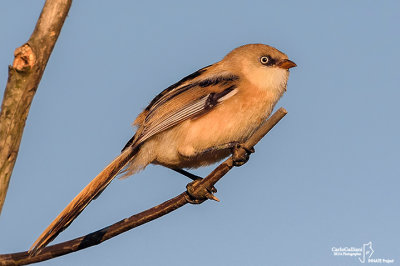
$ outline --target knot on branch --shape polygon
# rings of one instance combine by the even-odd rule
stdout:
[[[22,72],[30,70],[34,65],[36,61],[36,57],[32,49],[29,44],[25,44],[22,46],[17,48],[14,53],[14,57],[13,68],[19,72]]]
[[[197,179],[190,183],[186,186],[187,190],[187,201],[192,204],[200,204],[204,202],[205,200],[210,199],[214,200],[219,202],[220,201],[213,193],[217,192],[217,191],[214,186],[208,183],[204,182],[204,179]]]

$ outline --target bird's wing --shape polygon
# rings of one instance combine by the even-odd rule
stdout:
[[[138,144],[151,136],[169,128],[186,119],[196,116],[198,109],[190,109],[191,105],[196,104],[201,105],[198,100],[212,93],[219,93],[233,85],[237,84],[239,77],[226,71],[218,74],[214,74],[209,70],[212,65],[201,69],[185,77],[176,83],[170,86],[164,90],[154,98],[141,114],[139,114],[133,124],[139,127],[136,133],[126,144],[122,150],[123,151],[128,147]],[[176,112],[185,113],[185,118],[181,117],[173,121],[170,120],[162,122],[168,118],[172,118]],[[143,138],[143,132],[147,132],[146,138]],[[222,97],[224,96],[218,95],[213,97]],[[236,89],[233,86],[231,90]],[[157,124],[162,123],[162,125]]]
[[[178,124],[188,119],[195,118],[206,113],[211,110],[223,101],[234,95],[237,91],[237,87],[238,77],[229,73],[225,73],[221,75],[202,75],[200,80],[199,78],[188,81],[188,79],[181,85],[171,89],[156,97],[149,106],[146,108],[147,112],[143,122],[141,123],[135,143],[141,143],[149,138]]]

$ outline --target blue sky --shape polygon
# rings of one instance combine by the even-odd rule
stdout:
[[[27,122],[19,154],[0,221],[0,253],[18,252],[27,249],[43,230],[78,192],[109,162],[114,158],[133,133],[130,123],[156,94],[181,78],[202,67],[218,61],[233,48],[246,43],[267,43],[286,53],[299,66],[291,71],[287,92],[278,104],[288,109],[288,115],[256,146],[256,152],[245,166],[234,169],[217,184],[220,203],[206,202],[199,206],[186,206],[162,218],[121,235],[98,246],[42,263],[42,265],[168,265],[360,265],[356,257],[333,256],[332,247],[359,247],[371,241],[374,252],[372,258],[395,259],[395,264],[400,264],[399,230],[400,172],[398,165],[400,154],[399,91],[400,1],[343,1],[153,1],[74,1],[34,100]],[[183,191],[188,180],[169,170],[158,166],[150,166],[144,171],[126,180],[115,180],[99,198],[91,204],[54,242],[64,241],[101,228],[168,199]],[[12,63],[14,49],[25,42],[31,33],[44,1],[26,1],[4,1],[0,6],[0,81],[4,89],[7,78],[7,65]],[[212,168],[195,170],[197,174],[206,175]]]

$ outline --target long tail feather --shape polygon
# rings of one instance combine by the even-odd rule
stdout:
[[[35,255],[57,236],[61,232],[68,227],[75,218],[83,211],[85,207],[103,191],[119,172],[132,158],[138,151],[138,147],[128,147],[117,157],[101,172],[78,194],[56,218],[44,231],[35,242],[34,242],[29,251],[31,256]]]

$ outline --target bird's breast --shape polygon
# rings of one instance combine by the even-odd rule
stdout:
[[[276,101],[275,96],[265,90],[253,91],[240,91],[233,97],[223,102],[208,113],[196,119],[185,121],[181,128],[182,138],[181,147],[191,147],[194,152],[208,149],[232,142],[243,142],[255,131],[270,113]]]

